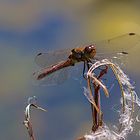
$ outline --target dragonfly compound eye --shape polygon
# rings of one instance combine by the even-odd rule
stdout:
[[[84,50],[85,53],[91,53],[94,49],[95,51],[95,46],[93,45],[88,45],[90,46],[86,46]]]

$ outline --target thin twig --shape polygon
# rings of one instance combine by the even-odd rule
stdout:
[[[44,109],[35,104],[31,103],[30,103],[26,106],[25,113],[25,121],[24,119],[23,123],[25,126],[28,132],[30,139],[31,140],[35,140],[33,129],[32,124],[30,120],[30,108],[33,107],[35,108],[46,112],[47,110]]]

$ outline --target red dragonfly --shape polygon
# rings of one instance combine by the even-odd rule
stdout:
[[[79,47],[71,49],[70,48],[66,49],[58,50],[54,51],[50,51],[46,53],[38,53],[35,59],[36,63],[41,67],[43,67],[44,68],[39,71],[34,73],[34,75],[37,80],[41,80],[44,79],[46,84],[58,84],[63,82],[67,78],[66,73],[67,75],[66,69],[74,66],[78,63],[82,62],[84,63],[84,67],[83,74],[85,70],[86,65],[88,68],[89,64],[89,63],[93,63],[99,60],[107,58],[105,59],[114,59],[118,60],[119,59],[124,59],[121,57],[128,54],[128,52],[126,52],[135,46],[140,42],[140,37],[138,34],[134,33],[127,33],[120,36],[115,37],[111,39],[100,41],[93,44],[87,45],[88,46]]]

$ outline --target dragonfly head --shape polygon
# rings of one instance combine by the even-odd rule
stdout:
[[[96,53],[96,49],[95,45],[91,44],[91,45],[86,46],[84,50],[85,55],[90,58],[94,58],[94,57]]]

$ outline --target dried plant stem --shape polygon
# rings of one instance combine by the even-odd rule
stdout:
[[[28,131],[28,132],[30,139],[31,140],[35,140],[34,134],[33,131],[31,122],[28,120],[26,120],[23,122]]]
[[[112,63],[111,62],[110,66],[112,69],[114,73],[114,75],[115,75],[120,86],[121,91],[123,100],[123,105],[122,103],[123,109],[123,113],[125,110],[125,99],[123,86],[119,77],[118,76],[117,72],[118,70],[117,66]],[[134,111],[134,99],[132,89],[129,87],[128,87],[131,95],[132,103],[132,111]]]
[[[91,99],[93,99],[92,102],[93,103],[91,107],[92,111],[92,116],[93,122],[92,131],[96,131],[98,128],[98,127],[102,125],[102,119],[103,113],[101,112],[100,105],[100,93],[99,91],[101,86],[103,88],[104,92],[107,97],[109,96],[108,89],[107,91],[106,85],[105,87],[99,79],[103,76],[103,75],[107,73],[107,71],[108,67],[104,68],[106,69],[102,69],[98,77],[96,79],[96,77],[92,75],[92,76],[87,78],[87,83],[90,96]],[[93,84],[94,92],[94,100],[93,98],[91,82]]]
[[[99,95],[100,95],[99,91],[101,87],[102,87],[106,96],[108,97],[109,95],[108,91],[106,87],[100,80],[103,75],[107,73],[107,70],[109,66],[112,70],[119,84],[121,90],[122,100],[122,108],[123,114],[125,111],[125,107],[126,105],[124,91],[123,85],[119,76],[121,74],[117,66],[113,63],[106,59],[105,59],[101,61],[103,62],[102,63],[98,62],[92,65],[88,71],[87,74],[87,85],[89,93],[90,99],[93,100],[89,102],[91,102],[93,106],[92,107],[93,126],[93,131],[96,131],[97,127],[102,125],[102,119],[103,113],[101,111],[100,106],[99,102],[100,103]],[[106,68],[102,70],[101,71],[98,77],[95,77],[94,70],[100,67],[101,66],[105,66]],[[131,96],[132,102],[132,111],[133,113],[134,105],[134,99],[133,95],[132,90],[133,89],[129,88]],[[93,98],[93,93],[91,83],[93,84],[94,92],[94,96]]]
[[[25,126],[28,132],[30,139],[31,140],[35,140],[33,129],[32,124],[30,120],[30,108],[33,107],[35,108],[46,112],[46,110],[42,108],[35,104],[31,103],[29,103],[26,108],[25,111],[25,119],[23,123]]]
[[[117,67],[112,63],[110,64],[109,64],[114,74],[115,75],[118,82],[119,83],[122,95],[123,101],[122,105],[123,113],[125,112],[125,99],[123,86],[119,78],[115,68]]]

